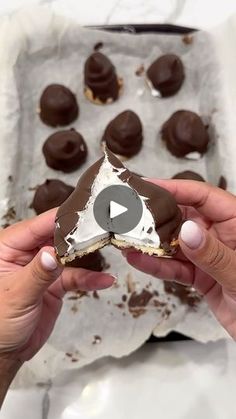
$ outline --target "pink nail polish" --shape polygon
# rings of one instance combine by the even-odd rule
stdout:
[[[58,266],[56,261],[51,254],[45,251],[43,251],[41,255],[41,261],[42,265],[46,270],[51,271],[55,270],[57,267]]]
[[[204,236],[202,231],[200,227],[194,222],[190,220],[188,220],[183,224],[181,229],[180,236],[182,240],[185,244],[187,246],[191,249],[197,249],[201,244],[203,240]]]

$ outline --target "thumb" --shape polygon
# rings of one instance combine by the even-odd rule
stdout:
[[[22,279],[19,284],[19,286],[24,292],[24,300],[28,299],[27,300],[27,304],[32,304],[36,303],[43,294],[48,287],[57,279],[62,272],[63,268],[57,261],[55,255],[54,249],[51,247],[43,247],[37,254],[32,261],[23,268],[22,273]]]
[[[194,222],[189,220],[183,224],[180,233],[180,245],[183,252],[187,258],[191,260],[193,264],[212,277],[221,285],[231,292],[236,290],[236,282],[235,278],[236,268],[236,255],[233,250],[226,246],[207,231]]]

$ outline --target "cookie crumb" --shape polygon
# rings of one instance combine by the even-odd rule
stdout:
[[[191,45],[193,42],[193,37],[194,39],[193,35],[191,35],[187,34],[182,37],[182,42],[187,45]]]
[[[135,74],[135,75],[139,77],[143,75],[145,71],[144,65],[142,64],[136,69]]]

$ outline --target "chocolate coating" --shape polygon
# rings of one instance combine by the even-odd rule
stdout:
[[[202,176],[195,172],[190,170],[185,170],[187,171],[180,172],[173,176],[172,179],[181,179],[192,180],[205,182],[204,178]]]
[[[80,258],[77,258],[70,262],[66,262],[66,266],[70,267],[87,269],[90,270],[99,272],[103,271],[106,267],[106,263],[104,258],[100,251],[95,251],[94,253],[90,253]]]
[[[47,179],[44,184],[39,185],[35,193],[31,206],[38,215],[48,210],[61,205],[70,195],[74,191],[74,187],[70,186],[59,180],[55,179]]]
[[[75,170],[79,167],[85,162],[87,155],[87,147],[82,135],[73,129],[69,130],[59,131],[49,136],[45,142],[43,146],[43,153],[45,157],[47,165],[52,168],[56,170],[60,170],[64,172],[71,172]]]
[[[79,109],[75,95],[71,91],[71,90],[64,86],[59,84],[52,84],[47,86],[43,92],[40,99],[40,117],[43,122],[48,125],[54,127],[67,125],[74,121],[78,117]]]
[[[114,153],[118,155],[127,157],[131,157],[139,152],[141,148],[143,139],[142,129],[142,125],[140,120],[137,114],[130,110],[126,110],[118,115],[110,122],[106,128],[102,138],[102,142],[106,143],[107,147]]]
[[[162,97],[165,97],[173,95],[179,90],[183,82],[184,78],[184,68],[182,62],[179,57],[173,54],[167,54],[160,57],[151,64],[147,71],[147,79],[151,82],[152,86],[155,90],[159,91]]]
[[[120,87],[117,76],[115,68],[111,61],[105,55],[100,52],[95,52],[89,56],[85,63],[84,76],[85,90],[87,86],[87,88],[91,89],[94,99],[98,98],[101,102],[106,103],[108,99],[112,99],[114,101],[118,99]]]
[[[174,113],[164,124],[162,128],[162,137],[165,142],[168,149],[174,156],[179,157],[184,157],[188,154],[195,151],[203,155],[207,150],[209,142],[209,136],[207,131],[200,117],[196,113],[189,111],[181,110]]]
[[[146,205],[151,212],[155,221],[155,227],[161,241],[162,248],[168,253],[172,252],[171,244],[172,240],[177,238],[182,222],[182,215],[173,196],[166,190],[156,185],[146,181],[135,175],[125,168],[118,158],[106,148],[106,154],[112,166],[117,169],[121,168],[125,169],[120,176],[121,180],[130,186],[140,195],[147,197]],[[76,228],[79,218],[78,212],[83,210],[91,195],[91,188],[105,157],[103,157],[87,169],[80,179],[73,194],[62,204],[58,210],[56,218],[56,226],[54,238],[54,244],[59,257],[67,256],[68,246],[65,237]]]

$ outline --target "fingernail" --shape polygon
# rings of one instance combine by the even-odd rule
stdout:
[[[201,244],[204,238],[203,233],[199,226],[194,222],[190,220],[188,220],[183,224],[181,229],[180,236],[182,240],[185,244],[187,246],[191,249],[197,249]]]
[[[57,262],[56,261],[51,254],[45,251],[43,251],[41,255],[41,261],[42,265],[46,270],[51,271],[55,270],[58,266]]]

